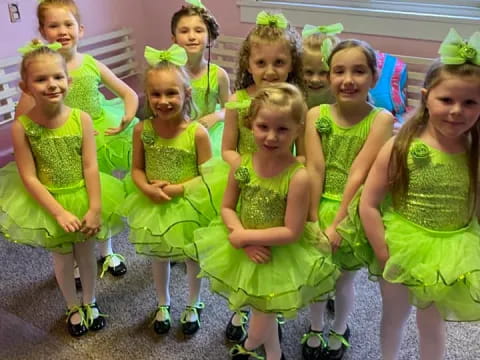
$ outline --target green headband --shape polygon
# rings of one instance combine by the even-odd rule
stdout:
[[[282,29],[286,29],[288,24],[288,21],[283,14],[271,14],[264,11],[261,11],[257,16],[256,20],[256,24],[259,25],[274,26]]]
[[[174,43],[169,49],[165,50],[158,50],[148,46],[145,47],[144,56],[147,62],[150,66],[154,66],[163,61],[166,61],[178,66],[183,66],[187,63],[188,57],[185,49],[180,46]]]
[[[440,60],[443,64],[452,65],[458,65],[466,63],[471,63],[480,66],[480,32],[476,32],[470,37],[468,41],[464,41],[462,37],[457,33],[455,29],[451,28],[449,32],[439,48]]]
[[[40,42],[38,42],[30,41],[28,44],[18,49],[18,52],[22,54],[24,56],[29,53],[44,47],[46,47],[54,51],[57,51],[63,47],[60,43],[56,42],[48,44],[44,44]]]

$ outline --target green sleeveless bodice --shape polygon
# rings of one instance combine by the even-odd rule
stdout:
[[[69,71],[69,74],[72,79],[72,83],[65,98],[65,104],[72,107],[78,108],[87,113],[92,117],[93,121],[102,116],[103,112],[101,105],[101,100],[103,96],[98,89],[101,82],[100,72],[93,57],[87,54],[84,54],[82,64],[76,69]]]
[[[194,177],[199,175],[195,142],[195,136],[196,130],[199,124],[195,122],[191,122],[179,135],[174,138],[168,139],[162,138],[157,135],[154,130],[150,119],[145,119],[141,138],[144,146],[145,154],[145,167],[146,175],[148,180],[166,180],[173,184],[181,183]]]
[[[332,117],[330,104],[322,104],[320,108],[319,116],[316,122],[316,127],[321,136],[322,148],[325,159],[325,168],[324,197],[341,201],[349,173],[354,160],[362,148],[368,136],[372,124],[375,117],[383,109],[379,108],[375,108],[364,118],[356,124],[348,128],[342,127],[336,124]]]
[[[433,230],[449,231],[464,227],[470,220],[471,200],[469,196],[469,178],[468,161],[466,153],[454,154],[445,153],[429,146],[417,138],[410,146],[407,161],[409,173],[409,181],[408,192],[405,200],[395,211],[412,222]]]
[[[238,134],[237,149],[240,155],[251,153],[256,151],[257,147],[251,129],[245,127],[244,122],[249,110],[248,108],[238,109]],[[252,99],[245,89],[240,90],[236,91],[237,102],[240,102]]]
[[[79,109],[71,109],[70,113],[66,122],[58,128],[53,129],[49,129],[39,125],[31,120],[28,116],[23,115],[18,118],[24,128],[30,144],[35,162],[37,174],[40,181],[50,192],[60,192],[64,190],[73,189],[84,186],[82,156],[82,127]]]
[[[206,72],[200,77],[196,79],[192,79],[191,82],[193,102],[195,103],[198,112],[196,118],[197,119],[209,114],[215,112],[218,99],[219,92],[218,83],[218,66],[214,64],[210,64],[210,68],[208,73]],[[210,83],[210,87],[207,99],[206,95],[209,83]]]
[[[235,178],[239,183],[241,190],[237,210],[240,220],[245,228],[254,229],[260,229],[278,226],[284,226],[284,221],[287,197],[290,181],[297,170],[304,166],[299,163],[294,163],[278,175],[269,178],[259,177],[253,168],[252,158],[252,154],[246,154],[242,156],[241,166],[235,171]]]

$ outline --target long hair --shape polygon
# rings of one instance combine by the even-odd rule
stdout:
[[[437,60],[430,67],[427,72],[423,86],[427,91],[424,97],[422,96],[419,107],[414,115],[404,124],[395,138],[389,165],[389,178],[394,206],[396,206],[405,199],[408,190],[409,182],[409,175],[407,163],[408,150],[413,139],[421,134],[426,127],[429,117],[429,113],[426,105],[426,101],[431,90],[441,83],[446,77],[459,77],[461,78],[472,77],[480,81],[480,67],[472,64],[452,65],[446,65]],[[470,192],[472,195],[473,211],[476,205],[478,193],[479,148],[480,125],[478,121],[468,132],[470,137],[470,145],[467,150],[470,184]]]

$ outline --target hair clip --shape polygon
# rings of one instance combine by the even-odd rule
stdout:
[[[154,66],[163,61],[166,61],[178,66],[183,66],[187,63],[188,57],[185,49],[180,46],[174,43],[169,49],[165,50],[158,50],[148,46],[145,47],[144,56],[147,62],[150,66]]]
[[[452,65],[458,65],[466,63],[471,63],[480,66],[480,32],[474,32],[468,41],[464,41],[455,29],[451,28],[445,39],[443,41],[439,48],[440,60],[443,64]]]
[[[264,11],[262,11],[257,15],[256,20],[256,24],[259,25],[273,26],[276,27],[283,29],[287,28],[288,22],[288,21],[283,14],[271,14]]]

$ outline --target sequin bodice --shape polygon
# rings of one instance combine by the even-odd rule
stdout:
[[[162,138],[157,135],[154,130],[150,119],[146,119],[144,123],[143,131],[141,136],[145,152],[145,167],[146,175],[148,180],[166,180],[173,184],[181,183],[194,177],[199,175],[195,143],[195,133],[199,124],[195,122],[190,123],[181,133],[174,138],[168,139]]]
[[[299,163],[295,163],[276,176],[269,178],[263,178],[256,174],[253,167],[251,154],[242,155],[242,161],[241,166],[235,171],[235,178],[238,182],[241,190],[237,210],[240,220],[245,228],[254,229],[260,229],[278,226],[284,226],[284,220],[286,208],[286,202],[290,180],[298,169],[304,166]]]
[[[247,128],[244,123],[246,117],[248,113],[248,108],[244,109],[238,109],[238,134],[237,149],[240,155],[251,153],[257,150],[257,147],[251,129]],[[250,99],[249,95],[245,89],[236,91],[237,101],[239,102]]]
[[[465,153],[457,154],[447,154],[431,147],[417,139],[412,142],[407,159],[409,174],[409,181],[408,192],[405,200],[395,211],[414,223],[430,229],[445,231],[455,230],[464,227],[470,219],[469,176],[467,157]]]
[[[32,121],[28,116],[23,115],[18,118],[24,128],[30,144],[35,162],[37,175],[41,183],[43,184],[51,191],[73,188],[83,184],[82,147],[82,128],[79,109],[72,109],[66,122],[58,128],[53,129],[49,129],[39,125]]]
[[[82,64],[77,68],[68,72],[72,79],[72,83],[65,99],[65,104],[71,107],[78,108],[88,113],[92,117],[93,121],[102,116],[103,112],[101,105],[101,100],[103,96],[98,89],[101,79],[100,72],[93,57],[87,54],[84,54]]]
[[[378,108],[374,108],[368,115],[355,125],[348,128],[341,127],[334,122],[331,113],[331,106],[328,104],[320,105],[320,112],[319,117],[316,122],[316,127],[321,137],[323,150],[325,159],[325,173],[324,192],[323,196],[340,201],[343,193],[352,164],[358,154],[362,148],[368,136],[372,124],[375,117],[382,109]]]
[[[191,80],[193,102],[194,102],[197,108],[197,113],[196,120],[204,116],[215,112],[216,105],[218,101],[219,90],[218,85],[218,66],[214,64],[210,64],[210,68],[208,74],[207,71],[200,77],[196,79]],[[207,99],[206,96],[209,82],[210,86]]]

